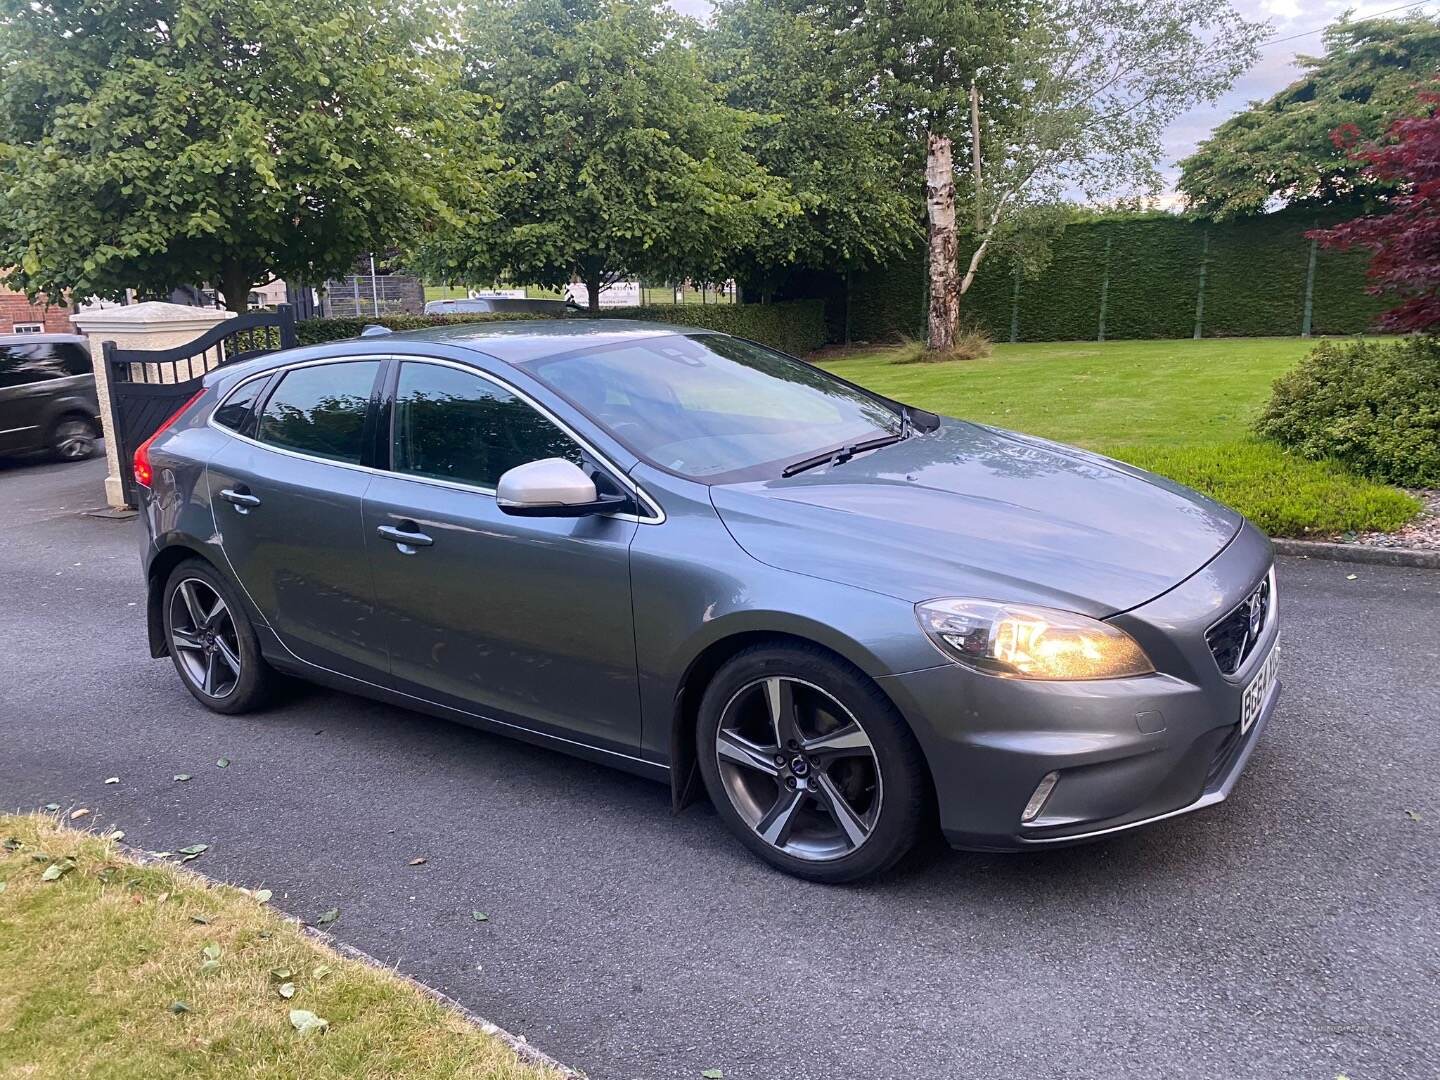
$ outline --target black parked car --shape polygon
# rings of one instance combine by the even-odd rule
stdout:
[[[91,358],[85,338],[79,335],[51,334],[0,335],[0,456],[33,451],[48,451],[63,460],[81,460],[93,455],[100,435],[99,412]]]

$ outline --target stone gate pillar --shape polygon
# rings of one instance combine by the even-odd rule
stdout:
[[[107,459],[106,498],[111,507],[126,506],[121,470],[130,464],[119,460],[118,442],[112,429],[108,371],[103,363],[102,344],[112,340],[119,349],[162,350],[185,344],[235,314],[227,311],[152,301],[78,312],[71,318],[80,331],[87,336],[93,364]]]

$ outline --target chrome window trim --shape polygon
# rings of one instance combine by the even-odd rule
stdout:
[[[609,519],[648,525],[664,524],[666,516],[660,504],[613,462],[549,409],[519,388],[499,377],[468,364],[436,357],[386,353],[312,359],[268,368],[240,381],[224,395],[208,413],[206,424],[223,434],[269,451],[311,462],[349,469],[364,473],[493,497],[496,489],[370,467],[311,455],[265,443],[218,423],[214,414],[244,386],[258,379],[306,367],[353,362],[380,362],[389,361],[429,364],[453,368],[491,383],[520,399],[554,424],[585,451],[594,457],[648,513],[642,515],[623,513],[596,515]]]

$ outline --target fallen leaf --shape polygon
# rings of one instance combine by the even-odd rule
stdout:
[[[171,1003],[169,1007],[170,1012],[177,1015],[190,1012],[190,1007],[182,1001],[177,1000]]]
[[[191,774],[175,774],[173,779],[177,782],[185,782],[191,779]]]
[[[260,889],[253,892],[253,897],[260,903],[265,903],[269,901],[273,895],[271,890],[267,889]]]
[[[218,943],[212,941],[206,944],[202,950],[202,955],[207,959],[214,960],[218,960],[221,954],[221,949]]]
[[[32,861],[43,862],[51,861],[51,858],[48,854],[38,851],[31,853],[30,857]]]
[[[57,880],[75,868],[75,862],[71,859],[66,859],[59,862],[53,863],[42,873],[41,880],[47,882]]]
[[[489,921],[489,916],[485,913],[477,910],[472,912],[472,918],[478,922],[485,922]]]
[[[723,1080],[724,1075],[722,1069],[707,1069],[702,1071],[700,1075],[705,1080]]]
[[[162,892],[157,895],[155,901],[158,904],[162,904],[168,900],[170,894],[168,891]]]
[[[317,920],[317,925],[322,926],[326,926],[332,924],[338,919],[340,912],[338,908],[332,908],[323,913]]]
[[[51,812],[57,812],[60,808],[58,803],[51,802],[44,805],[44,810]]]
[[[294,996],[295,992],[295,986],[293,982],[284,982],[278,988],[278,992],[281,997],[288,1000]]]
[[[179,853],[188,857],[194,857],[199,855],[208,850],[209,844],[197,843],[179,849]]]
[[[86,808],[79,808],[71,812],[69,816],[71,820],[76,820],[90,815],[91,811]]]
[[[0,844],[6,851],[18,851],[22,845],[21,841],[14,837],[9,837]]]
[[[1408,819],[1412,821],[1418,822],[1422,820],[1422,815],[1418,812],[1413,810],[1407,809],[1405,813]]]
[[[318,964],[312,970],[311,975],[314,980],[319,981],[332,974],[332,970],[327,964]]]
[[[113,784],[117,784],[120,782],[120,778],[117,776],[104,779],[103,783],[107,785]]]
[[[215,763],[216,767],[221,768],[225,768],[229,766],[230,762],[229,758],[221,757]]]
[[[293,971],[288,968],[275,968],[270,970],[270,975],[275,979],[281,981],[287,981],[293,978]]]
[[[1347,575],[1347,580],[1356,580],[1358,575],[1353,574]]]
[[[299,1034],[304,1035],[315,1033],[322,1033],[328,1029],[328,1020],[320,1017],[308,1010],[292,1009],[289,1013],[289,1018],[292,1025]]]
[[[120,841],[126,836],[123,830],[114,830],[106,835],[104,839],[111,841]]]
[[[166,859],[171,857],[176,853],[168,851],[160,852],[153,853],[155,858],[160,859]]]
[[[0,892],[4,892],[7,887],[8,883],[4,881],[0,881]]]
[[[202,961],[199,967],[200,974],[208,975],[218,971],[220,967],[219,961],[215,959],[211,959],[207,958]]]
[[[428,859],[425,857],[417,857],[410,860],[408,864],[410,866],[418,866],[427,863]]]
[[[209,925],[211,921],[209,917],[203,915],[193,914],[190,917],[192,922],[203,925]]]

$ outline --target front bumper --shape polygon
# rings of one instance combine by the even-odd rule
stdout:
[[[1272,680],[1255,722],[1242,735],[1239,722],[1244,691],[1278,643],[1279,627],[1274,607],[1252,652],[1234,676],[1222,675],[1205,640],[1205,629],[1242,599],[1271,566],[1269,541],[1248,525],[1208,566],[1167,593],[1111,620],[1139,640],[1157,667],[1155,675],[1106,681],[1045,683],[995,678],[952,664],[882,678],[881,682],[905,714],[925,750],[934,777],[942,829],[952,846],[975,850],[1018,850],[1086,841],[1216,804],[1228,797],[1271,717],[1279,697],[1279,679]],[[1054,770],[1059,780],[1037,818],[1022,825],[1021,814],[1040,780]]]

